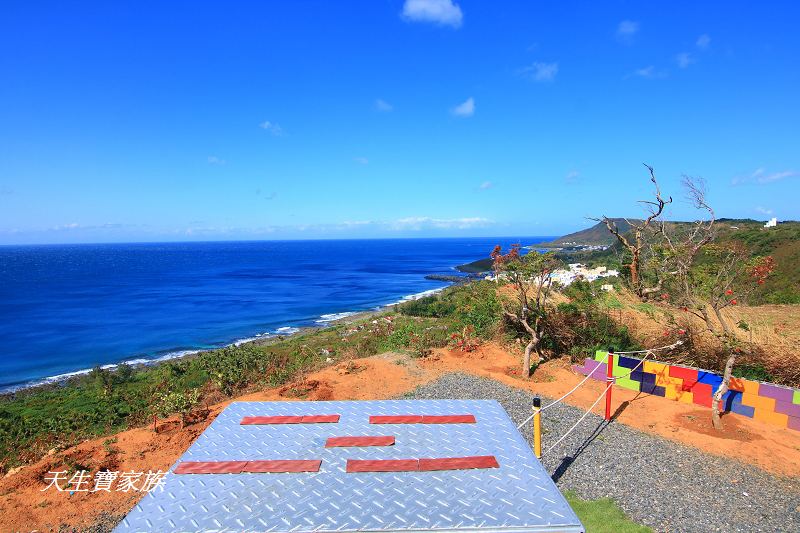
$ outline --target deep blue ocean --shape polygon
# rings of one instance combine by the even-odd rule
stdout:
[[[293,332],[296,327],[322,324],[346,313],[373,309],[446,286],[445,282],[425,280],[427,274],[453,274],[456,265],[487,257],[495,244],[535,244],[551,237],[508,237],[500,238],[291,241],[56,245],[50,246],[0,246],[0,387],[3,391],[86,371],[94,366],[172,358],[196,350],[218,347],[259,336]]]

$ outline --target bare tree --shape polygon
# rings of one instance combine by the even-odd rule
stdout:
[[[622,246],[630,253],[631,258],[630,263],[623,265],[629,269],[631,287],[637,295],[641,297],[659,290],[659,288],[643,288],[641,280],[642,255],[653,232],[653,228],[657,229],[659,220],[666,205],[672,203],[672,197],[663,199],[653,168],[645,163],[650,175],[650,180],[655,188],[654,201],[648,200],[639,201],[648,212],[648,216],[642,221],[636,221],[624,219],[629,226],[629,231],[621,230],[614,220],[604,215],[600,218],[591,219],[603,222],[611,233],[615,236]]]
[[[741,348],[738,339],[722,312],[726,307],[738,305],[741,299],[745,298],[774,270],[774,260],[770,257],[752,259],[748,250],[740,243],[715,244],[716,232],[714,211],[707,202],[703,180],[684,177],[683,182],[688,198],[696,209],[706,213],[706,218],[697,220],[687,227],[683,225],[666,225],[662,220],[659,231],[663,238],[656,246],[664,249],[660,280],[667,279],[673,303],[684,311],[701,319],[707,331],[719,341],[726,353],[726,362],[723,371],[723,382],[714,394],[712,402],[712,425],[718,429],[722,428],[719,405],[722,398],[729,388],[732,371]]]
[[[496,247],[491,256],[494,261],[494,267],[499,279],[502,278],[514,287],[516,301],[510,310],[508,305],[504,305],[503,313],[507,319],[523,328],[530,338],[525,350],[522,366],[523,376],[527,378],[530,374],[532,351],[537,353],[537,365],[543,360],[541,349],[542,332],[547,313],[547,302],[551,292],[552,278],[551,274],[559,264],[553,253],[541,254],[535,251],[521,256],[519,245],[513,245],[508,254],[503,254],[500,246]]]

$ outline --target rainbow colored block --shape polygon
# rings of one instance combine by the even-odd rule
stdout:
[[[612,358],[614,365],[613,372],[617,386],[689,404],[700,405],[711,408],[714,394],[724,381],[719,374],[701,369],[646,360],[615,354]],[[752,418],[768,424],[800,432],[800,390],[774,384],[757,382],[742,378],[731,378],[728,391],[721,397],[720,408],[725,411]],[[587,358],[584,364],[572,367],[578,372],[599,381],[606,381],[607,352],[598,350],[593,359]]]
[[[633,380],[629,378],[618,378],[615,380],[615,384],[621,387],[636,391],[640,391],[641,383],[637,381]]]

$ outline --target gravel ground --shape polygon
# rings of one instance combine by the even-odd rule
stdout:
[[[732,460],[702,453],[695,449],[635,430],[619,423],[606,424],[602,418],[591,413],[559,447],[543,457],[543,463],[561,490],[574,490],[582,499],[613,498],[632,519],[660,531],[702,532],[713,531],[741,531],[800,532],[800,480],[773,476],[755,467]],[[530,415],[533,395],[504,385],[495,381],[462,374],[447,374],[437,381],[419,388],[407,397],[423,399],[497,399],[517,425]],[[543,417],[543,446],[544,450],[574,424],[584,411],[561,403],[548,410]],[[529,425],[522,429],[527,439],[533,442]]]

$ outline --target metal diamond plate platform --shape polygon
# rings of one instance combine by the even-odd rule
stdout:
[[[547,531],[584,532],[580,522],[498,402],[482,400],[396,400],[386,401],[274,402],[235,402],[225,409],[170,470],[165,479],[164,490],[148,493],[117,527],[115,532],[150,531],[268,531],[272,532],[421,531]],[[347,459],[395,459],[481,456],[494,454],[501,468],[423,472],[345,473]],[[182,461],[272,460],[277,459],[322,459],[319,473],[172,474],[172,470]],[[447,415],[474,414],[475,424],[369,424],[369,415],[403,415],[407,414]],[[244,416],[308,415],[341,414],[339,423],[311,424],[239,425]],[[358,448],[325,447],[326,439],[337,436],[378,436],[395,435],[396,445]]]

